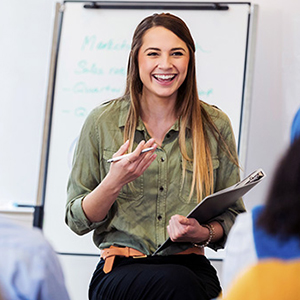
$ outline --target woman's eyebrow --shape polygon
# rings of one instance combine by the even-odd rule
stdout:
[[[151,47],[147,48],[143,51],[145,52],[150,50],[153,51],[161,51],[159,48]]]
[[[144,52],[151,50],[152,51],[161,51],[161,49],[153,47],[149,47],[145,49]],[[171,51],[174,51],[181,50],[185,52],[187,51],[183,48],[181,47],[175,47],[177,48],[172,48]]]
[[[181,47],[176,47],[178,48],[172,48],[171,51],[174,51],[181,50],[185,52],[187,51],[185,49]]]

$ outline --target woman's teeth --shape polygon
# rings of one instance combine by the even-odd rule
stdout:
[[[158,80],[171,80],[177,75],[172,74],[174,75],[154,75],[154,77]]]

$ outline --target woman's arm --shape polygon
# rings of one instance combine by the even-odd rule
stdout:
[[[112,105],[107,112],[107,107],[99,107],[90,113],[83,125],[74,155],[72,169],[69,178],[67,190],[67,199],[65,219],[68,226],[76,233],[81,235],[91,231],[97,228],[105,230],[110,212],[122,186],[138,177],[149,166],[156,156],[153,152],[157,148],[152,139],[146,143],[142,141],[128,159],[124,159],[110,164],[103,160],[110,158],[112,154],[108,154],[104,159],[104,154],[117,146],[119,140],[122,140],[122,132],[119,128],[115,129],[115,120],[107,116],[117,111],[111,111]],[[128,143],[126,143],[113,155],[118,156],[124,154],[128,148]],[[139,155],[143,147],[154,147],[153,151]]]
[[[112,163],[109,172],[102,182],[90,193],[82,200],[82,207],[85,214],[91,222],[100,222],[105,218],[109,210],[116,199],[120,191],[123,186],[139,177],[150,165],[157,156],[153,153],[157,147],[154,143],[154,139],[150,139],[146,144],[143,140],[137,147],[130,156],[119,161]],[[113,157],[123,155],[128,150],[129,142],[127,141],[114,155]],[[154,147],[154,150],[141,154],[141,151],[146,147]]]

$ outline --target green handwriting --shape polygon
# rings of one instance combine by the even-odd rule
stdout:
[[[195,47],[197,48],[195,49],[204,53],[211,53],[212,51],[211,50],[207,50],[203,48],[200,44],[199,45],[197,41]]]
[[[79,82],[74,85],[73,90],[74,93],[86,93],[90,94],[97,93],[109,92],[114,93],[119,93],[121,92],[121,88],[108,85],[95,87],[96,86],[89,86],[87,83],[83,82]]]
[[[126,75],[126,69],[123,67],[111,67],[107,70],[104,69],[98,66],[97,63],[89,63],[89,62],[85,60],[82,60],[78,62],[74,72],[79,75],[84,74],[103,75],[105,74],[110,75],[117,76],[117,75],[125,77]]]
[[[102,75],[104,74],[103,69],[98,67],[96,63],[89,64],[86,60],[82,60],[78,62],[77,67],[75,70],[75,73],[78,74],[84,74],[89,73],[97,75]]]
[[[209,95],[213,94],[213,89],[211,88],[205,91],[201,89],[198,89],[198,92],[199,96],[211,96]]]
[[[85,36],[85,37],[82,43],[81,50],[83,51],[87,50],[91,51],[96,50],[110,50],[119,51],[123,50],[128,51],[130,50],[130,42],[129,44],[126,40],[120,41],[122,42],[117,42],[112,39],[106,40],[107,41],[98,40],[96,35],[92,35],[90,36]]]

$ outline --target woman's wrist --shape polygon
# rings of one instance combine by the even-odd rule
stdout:
[[[204,248],[204,247],[208,246],[213,239],[215,235],[215,230],[213,225],[211,224],[202,224],[204,225],[200,225],[208,229],[209,231],[209,235],[208,239],[204,242],[200,243],[192,243],[194,247],[200,248]]]

